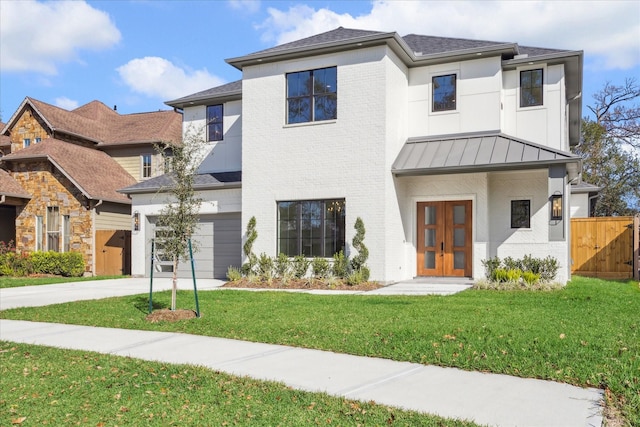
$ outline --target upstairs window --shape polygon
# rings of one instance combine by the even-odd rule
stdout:
[[[434,76],[432,80],[433,92],[433,104],[432,111],[435,112],[452,110],[456,109],[456,74],[449,74],[451,75]]]
[[[219,141],[223,140],[223,104],[207,106],[207,141]]]
[[[141,172],[142,178],[150,178],[152,175],[152,158],[151,154],[143,154],[141,157],[141,161],[142,163],[141,168]]]
[[[36,144],[41,142],[41,138],[40,137],[36,137],[35,140],[35,142]]]
[[[30,146],[31,142],[30,138],[26,138],[24,139],[23,140],[23,148],[26,148]]]
[[[337,67],[329,67],[320,69],[291,73],[286,74],[287,86],[287,123],[291,124],[337,119]]]
[[[534,69],[532,70],[521,71],[520,76],[520,107],[527,107],[543,105],[543,69]]]

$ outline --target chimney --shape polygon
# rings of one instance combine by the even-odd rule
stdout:
[[[114,105],[113,110],[116,111],[117,111],[117,105]]]

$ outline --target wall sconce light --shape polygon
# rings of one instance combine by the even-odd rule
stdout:
[[[555,194],[551,196],[551,220],[562,220],[563,216],[563,196],[560,194]]]
[[[133,215],[133,231],[137,231],[136,232],[140,230],[140,215],[138,211],[135,211]]]

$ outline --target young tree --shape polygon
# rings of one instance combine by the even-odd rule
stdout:
[[[164,253],[173,261],[171,310],[176,310],[177,278],[179,262],[188,260],[189,254],[188,241],[194,233],[198,223],[198,214],[202,199],[195,194],[194,181],[200,163],[202,159],[204,141],[201,135],[195,128],[189,128],[185,134],[181,144],[174,144],[170,142],[161,143],[156,148],[158,152],[162,154],[165,166],[168,167],[167,175],[171,178],[172,184],[169,189],[170,199],[158,217],[157,226],[163,228],[161,243]],[[191,245],[194,252],[198,250],[197,245]]]
[[[631,215],[640,212],[640,107],[632,102],[640,97],[640,88],[634,79],[627,79],[622,87],[606,83],[601,91],[594,95],[594,104],[588,107],[595,119],[583,118],[581,141],[574,151],[583,157],[583,177],[585,181],[603,188],[595,208],[597,216]]]

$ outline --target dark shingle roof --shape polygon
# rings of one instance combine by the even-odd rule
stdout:
[[[28,147],[3,157],[3,162],[24,161],[46,159],[56,165],[88,198],[98,200],[102,199],[115,202],[126,203],[131,202],[128,198],[115,190],[134,184],[137,181],[112,158],[104,152],[51,138],[47,138],[37,144],[33,144]]]
[[[414,52],[426,55],[462,50],[481,48],[507,44],[509,43],[490,41],[440,37],[412,34],[401,37]]]
[[[199,92],[180,98],[166,102],[167,105],[183,108],[185,105],[203,100],[207,100],[217,98],[228,97],[241,94],[242,88],[242,80],[239,80]]]
[[[241,171],[205,173],[197,174],[194,178],[194,188],[201,190],[229,186],[238,186],[241,182]],[[171,174],[165,174],[118,190],[122,193],[128,194],[137,193],[150,193],[167,190],[174,185],[174,180]]]

